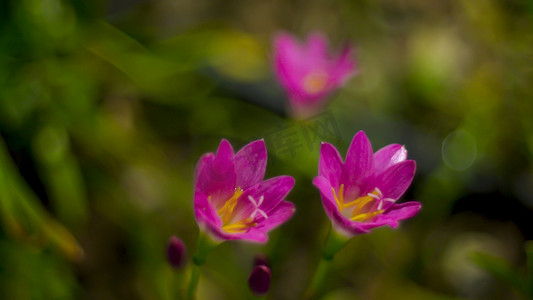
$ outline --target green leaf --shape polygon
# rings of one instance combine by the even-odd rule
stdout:
[[[21,239],[42,246],[49,244],[53,246],[70,259],[75,260],[80,259],[83,254],[82,248],[70,232],[61,224],[48,214],[30,188],[19,174],[9,155],[2,139],[0,139],[0,220],[5,226],[6,230],[12,237]]]

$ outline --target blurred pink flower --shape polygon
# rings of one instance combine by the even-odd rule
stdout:
[[[373,153],[372,147],[364,132],[360,131],[354,137],[349,148],[344,162],[335,147],[327,143],[322,143],[319,164],[319,174],[313,181],[314,185],[319,189],[325,211],[332,223],[335,230],[345,236],[351,236],[370,232],[370,229],[384,225],[388,225],[393,228],[397,227],[400,220],[415,216],[421,208],[421,203],[414,201],[399,204],[395,203],[403,194],[412,182],[416,167],[415,161],[407,159],[407,151],[403,146],[396,144],[389,145]]]
[[[352,49],[347,45],[338,56],[334,57],[328,53],[327,39],[319,33],[310,34],[305,44],[301,44],[292,36],[286,33],[282,33],[275,36],[274,47],[275,72],[279,81],[287,92],[293,113],[303,117],[319,112],[325,105],[327,95],[342,85],[356,73],[356,64],[352,57]]]
[[[227,140],[222,140],[216,153],[206,153],[197,164],[195,178],[196,182],[195,187],[194,206],[196,219],[201,229],[210,235],[215,240],[221,240],[242,239],[262,243],[268,240],[267,232],[280,225],[291,217],[295,210],[294,205],[283,200],[292,188],[295,180],[289,176],[280,176],[263,180],[267,162],[267,151],[263,140],[254,141],[245,146],[235,154],[231,145]]]

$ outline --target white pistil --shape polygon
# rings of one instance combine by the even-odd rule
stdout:
[[[253,220],[257,214],[258,213],[259,213],[266,219],[268,219],[268,215],[261,209],[259,207],[262,203],[264,200],[264,195],[260,196],[259,200],[257,203],[255,200],[250,194],[248,197],[248,198],[250,201],[254,206],[255,210],[252,212],[251,217]]]
[[[372,193],[368,193],[367,195],[377,200],[381,199],[379,198],[381,197],[377,195]]]
[[[384,198],[386,199],[382,199],[379,204],[378,206],[378,210],[381,210],[382,207],[384,202],[386,201],[389,202],[394,203],[395,201],[394,199],[388,198]]]

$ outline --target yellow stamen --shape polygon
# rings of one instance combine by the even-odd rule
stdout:
[[[232,197],[225,202],[224,204],[217,212],[221,219],[224,225],[222,227],[223,230],[229,233],[239,233],[246,232],[247,228],[253,227],[257,225],[252,218],[249,218],[232,223],[228,224],[232,219],[234,210],[243,191],[240,187],[237,187]]]
[[[363,196],[365,197],[360,197],[353,201],[348,203],[343,204],[343,206],[344,208],[353,206],[362,207],[367,203],[374,199],[373,197],[369,196]]]
[[[332,188],[333,195],[338,207],[338,210],[342,213],[344,209],[354,207],[352,214],[351,220],[363,222],[368,220],[384,212],[384,210],[379,210],[371,212],[361,213],[361,212],[366,205],[372,201],[375,200],[379,201],[379,197],[381,197],[380,193],[376,188],[371,194],[373,195],[368,194],[365,196],[360,197],[348,203],[344,203],[344,185],[340,184],[339,193],[336,193],[334,188]],[[372,195],[376,196],[378,197],[373,197]]]
[[[343,207],[344,195],[344,186],[342,183],[339,189],[339,194],[338,198],[334,188],[332,186],[332,191],[339,210],[341,211]]]
[[[360,214],[362,209],[364,208],[366,204],[367,204],[371,201],[375,199],[374,198],[369,196],[365,196],[357,199],[359,201],[353,211],[352,215],[354,216]]]
[[[247,218],[247,219],[236,222],[235,223],[223,226],[222,229],[229,233],[241,233],[246,231],[249,227],[253,227],[257,225],[257,223],[251,223],[253,220],[251,218]]]
[[[349,219],[355,221],[360,221],[360,222],[369,220],[370,219],[375,216],[380,214],[384,212],[384,210],[377,210],[379,211],[370,212],[356,215],[353,217]]]
[[[230,221],[233,214],[233,211],[241,194],[243,193],[243,190],[239,187],[237,187],[235,191],[233,196],[230,199],[226,201],[223,207],[218,210],[218,214],[221,218],[224,224],[228,223]]]

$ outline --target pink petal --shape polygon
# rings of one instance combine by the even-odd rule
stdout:
[[[393,165],[384,171],[375,179],[374,183],[375,187],[379,188],[383,194],[383,197],[392,199],[396,200],[400,198],[404,193],[407,189],[411,183],[415,173],[416,167],[415,161],[411,160],[406,160],[399,163]]]
[[[353,51],[351,47],[347,46],[343,50],[337,59],[335,63],[332,68],[332,72],[331,80],[335,83],[333,83],[335,87],[342,85],[357,73],[356,68],[356,64],[353,58]]]
[[[321,60],[326,61],[328,57],[328,44],[327,40],[323,34],[319,33],[314,33],[309,35],[307,41],[307,46],[306,44],[307,49],[306,53],[308,58],[316,58]]]
[[[210,178],[211,177],[207,175],[210,171],[211,166],[216,156],[212,153],[207,153],[201,157],[196,166],[195,173],[195,185],[198,190],[205,193],[208,189]]]
[[[397,220],[401,220],[413,217],[414,216],[420,211],[421,207],[422,206],[420,202],[414,201],[410,201],[403,203],[399,204],[395,204],[389,208],[387,212],[385,212],[385,216],[393,218]]]
[[[313,185],[319,190],[321,194],[324,207],[329,218],[331,218],[334,210],[339,210],[334,197],[331,184],[324,176],[318,176],[313,179]]]
[[[200,192],[196,192],[194,196],[194,207],[195,215],[196,219],[199,224],[209,224],[213,226],[218,227],[222,226],[222,222],[220,218],[211,204],[210,204],[206,195]]]
[[[266,243],[268,240],[268,235],[263,230],[254,228],[251,228],[250,230],[244,233],[236,234],[234,238],[236,239],[240,239],[247,240],[251,242],[262,243]]]
[[[341,183],[344,184],[345,198],[354,199],[358,197],[362,194],[368,192],[365,183],[371,173],[373,166],[373,154],[372,147],[366,135],[363,131],[359,131],[354,137],[348,150],[341,178]]]
[[[239,188],[245,189],[259,182],[264,178],[267,162],[267,152],[265,144],[263,140],[258,140],[250,143],[243,147],[235,156],[236,184]]]
[[[234,153],[231,145],[227,140],[223,139],[220,144],[216,155],[213,160],[206,159],[205,164],[202,169],[202,173],[198,178],[197,185],[203,193],[211,197],[211,203],[217,208],[233,195],[235,189],[236,177],[234,162]]]
[[[282,85],[289,91],[294,91],[299,89],[300,82],[305,74],[302,69],[305,64],[305,59],[301,47],[295,39],[291,35],[284,33],[276,35],[274,42],[274,52],[275,69],[277,77]]]
[[[249,217],[254,212],[255,208],[249,199],[250,195],[257,203],[263,196],[263,201],[259,207],[263,211],[269,216],[272,209],[273,209],[282,201],[292,188],[294,184],[294,178],[287,176],[277,176],[256,184],[243,192],[235,208],[231,222],[235,222]]]
[[[325,177],[330,183],[333,187],[338,188],[340,184],[340,179],[342,174],[343,166],[342,158],[336,148],[332,145],[328,143],[322,143],[320,151],[319,168],[318,172],[319,176]]]
[[[267,242],[268,238],[265,232],[259,229],[255,228],[250,228],[247,232],[241,233],[229,233],[223,230],[219,227],[209,225],[206,229],[211,236],[217,240],[241,240],[239,239],[246,240],[252,242],[259,243],[263,243]]]
[[[363,223],[352,221],[345,217],[339,212],[338,207],[334,199],[331,185],[327,179],[320,176],[314,177],[313,183],[319,190],[321,193],[321,197],[325,212],[332,222],[332,224],[336,231],[346,236],[351,236],[359,234],[368,233],[368,230],[365,229]]]
[[[395,204],[390,207],[385,213],[376,217],[374,221],[365,224],[365,229],[370,229],[381,226],[387,225],[391,227],[391,228],[395,228],[399,225],[399,221],[412,217],[420,211],[421,207],[421,203],[414,201],[399,204]]]
[[[374,170],[376,175],[380,173],[389,167],[395,164],[407,160],[407,150],[402,145],[396,144],[391,144],[378,150],[374,155]]]
[[[277,227],[291,218],[295,211],[295,207],[293,203],[285,201],[281,201],[281,203],[271,211],[267,219],[262,222],[262,230],[267,232]]]

